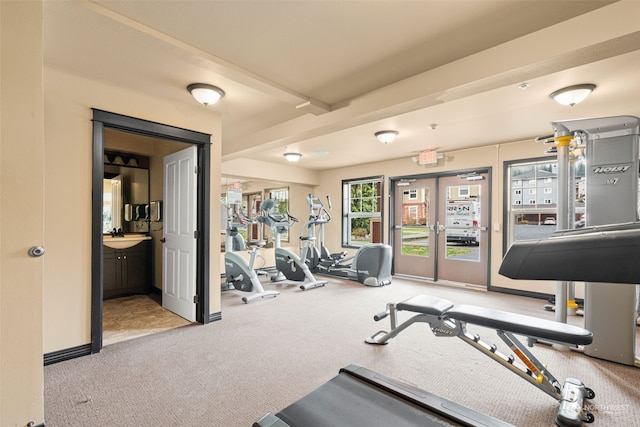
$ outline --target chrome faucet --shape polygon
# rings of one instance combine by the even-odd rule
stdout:
[[[111,234],[112,237],[124,237],[125,235],[124,231],[120,228],[116,229],[117,228],[113,228],[113,229],[110,234]]]

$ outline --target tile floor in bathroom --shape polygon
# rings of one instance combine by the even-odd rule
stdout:
[[[161,296],[153,294],[147,295],[136,295],[106,300],[103,303],[103,346],[183,326],[190,325],[190,322],[163,308],[161,304]]]

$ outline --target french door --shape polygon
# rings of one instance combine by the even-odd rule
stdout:
[[[396,274],[435,279],[436,225],[436,178],[428,179],[411,179],[394,181],[394,224],[393,228],[394,270]]]
[[[394,224],[392,228],[394,256],[394,274],[483,286],[488,286],[489,218],[489,175],[487,170],[456,175],[445,175],[430,177],[392,180],[393,188],[393,196]]]
[[[488,172],[439,177],[438,208],[438,275],[436,279],[484,286],[488,286],[488,252],[490,235],[488,230],[490,206],[488,202],[489,198]]]

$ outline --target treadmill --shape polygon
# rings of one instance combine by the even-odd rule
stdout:
[[[362,367],[352,364],[340,370],[337,376],[276,414],[269,413],[253,424],[253,427],[390,427],[416,427],[466,426],[471,427],[515,427],[509,424],[413,386],[387,377]]]

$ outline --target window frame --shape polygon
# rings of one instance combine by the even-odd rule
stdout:
[[[352,239],[351,226],[351,220],[355,218],[373,218],[378,219],[381,225],[384,224],[384,175],[366,177],[342,180],[342,207],[341,211],[342,215],[341,244],[343,248],[359,248],[372,242],[355,243]],[[377,200],[378,211],[372,213],[364,212],[360,212],[355,215],[351,212],[352,201],[351,192],[351,186],[357,184],[362,184],[364,183],[375,183],[375,187],[378,188]],[[382,229],[380,239],[383,240]]]
[[[551,171],[556,174],[558,161],[556,157],[547,156],[538,158],[519,159],[503,162],[503,222],[504,226],[503,241],[503,256],[516,240],[515,233],[515,219],[519,216],[536,214],[541,216],[557,214],[557,200],[553,202],[553,198],[557,196],[557,176],[553,185],[549,186],[549,180],[554,181],[552,177],[541,177],[537,174],[541,166],[547,164],[551,165]],[[522,190],[521,182],[538,182],[535,188],[545,189],[539,192],[551,197],[532,204],[525,204],[525,199],[517,199],[518,195],[516,192]],[[520,167],[531,166],[537,179],[524,179],[511,176],[513,167]],[[545,190],[551,189],[550,194]],[[524,187],[529,189],[532,187]],[[546,203],[550,201],[554,203]]]

